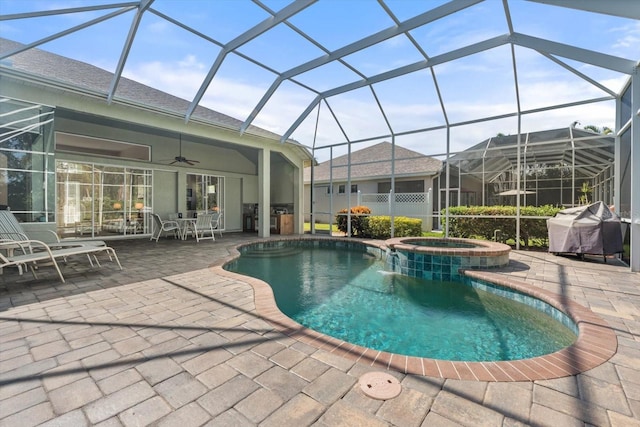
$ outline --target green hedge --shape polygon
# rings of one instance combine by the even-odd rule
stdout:
[[[391,224],[391,220],[390,216],[370,216],[371,210],[365,206],[356,206],[351,209],[351,231],[353,236],[378,239],[386,239],[390,238]],[[395,217],[394,222],[394,233],[395,237],[409,237],[422,235],[422,220],[418,219],[403,217]],[[347,233],[347,209],[341,209],[336,216],[337,229],[344,233]]]
[[[394,237],[413,237],[422,235],[422,220],[413,218],[403,217],[394,217]],[[368,225],[366,229],[367,237],[378,239],[387,239],[391,237],[390,233],[391,229],[391,216],[372,216],[368,218]]]
[[[510,239],[515,241],[516,235],[516,218],[473,218],[473,216],[516,216],[516,206],[472,206],[470,207],[449,207],[450,215],[463,217],[450,217],[449,224],[449,236],[454,237],[472,238],[478,237],[488,240],[493,240],[495,230],[500,230],[501,241],[505,241]],[[547,244],[548,234],[545,219],[521,218],[520,236],[522,245],[528,247],[530,242],[537,239],[542,240],[543,244]],[[552,217],[562,209],[551,205],[537,207],[527,206],[520,208],[520,216],[541,216]],[[445,219],[445,211],[443,209],[441,218],[443,226]]]

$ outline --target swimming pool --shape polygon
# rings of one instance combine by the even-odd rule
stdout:
[[[347,248],[367,253],[382,260],[388,250],[383,241],[362,241],[354,239],[299,236],[278,236],[267,241],[261,240],[240,245],[225,259],[221,259],[211,267],[217,274],[251,285],[254,291],[256,312],[273,328],[293,340],[340,357],[381,369],[388,369],[411,374],[476,381],[527,381],[556,378],[579,373],[596,367],[608,360],[616,352],[617,340],[615,334],[603,319],[584,307],[567,298],[500,274],[477,270],[465,271],[465,277],[471,278],[473,286],[493,288],[497,292],[513,291],[539,308],[560,313],[577,329],[578,337],[574,343],[550,354],[521,360],[481,362],[463,361],[451,361],[406,355],[376,350],[334,337],[303,326],[286,315],[276,306],[272,287],[262,280],[240,275],[231,271],[244,252],[255,249],[267,256],[279,252],[282,257],[293,247],[301,244],[329,248]]]
[[[369,252],[366,248],[324,247],[299,243],[244,249],[242,255],[230,269],[265,281],[272,287],[278,307],[283,313],[304,326],[345,341],[377,350],[406,355],[449,360],[482,361],[511,360],[529,358],[551,353],[572,344],[576,338],[576,328],[561,312],[551,316],[525,303],[523,295],[499,295],[490,289],[458,282],[429,280],[392,273],[385,269],[386,259]]]

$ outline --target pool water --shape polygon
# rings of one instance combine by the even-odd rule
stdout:
[[[453,241],[448,241],[436,239],[420,239],[412,240],[408,239],[402,243],[420,246],[434,247],[451,248],[463,248],[468,249],[472,248],[476,248],[479,246],[473,244],[457,242]]]
[[[464,361],[493,361],[529,358],[554,352],[573,343],[577,337],[570,329],[551,317],[527,305],[461,283],[432,281],[386,272],[384,261],[364,252],[337,248],[282,247],[271,249],[248,250],[228,268],[235,272],[258,278],[270,284],[273,289],[277,305],[282,312],[299,323],[314,330],[351,343],[377,350],[406,355],[438,359]]]

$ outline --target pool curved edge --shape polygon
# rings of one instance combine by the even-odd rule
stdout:
[[[379,369],[392,370],[407,374],[462,380],[496,382],[532,381],[559,378],[578,374],[596,367],[610,359],[617,352],[617,337],[604,319],[585,307],[560,295],[544,290],[533,285],[508,278],[499,273],[477,270],[468,270],[463,272],[466,276],[483,280],[530,295],[545,302],[566,314],[578,327],[578,338],[573,344],[553,353],[528,359],[505,361],[477,362],[453,361],[407,356],[370,349],[329,336],[303,326],[282,313],[277,307],[272,289],[268,283],[258,279],[224,270],[223,266],[241,256],[238,248],[266,241],[258,240],[238,245],[229,256],[216,262],[209,268],[217,274],[252,285],[254,292],[255,309],[259,316],[284,335],[318,349]],[[331,240],[355,242],[355,239],[290,236],[267,240],[272,241],[301,240]],[[386,250],[384,241],[358,240],[362,244]]]

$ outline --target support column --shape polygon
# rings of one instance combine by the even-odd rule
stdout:
[[[294,168],[292,176],[293,180],[293,189],[294,199],[293,201],[294,213],[294,234],[304,234],[304,214],[303,210],[304,200],[304,193],[303,176],[304,164],[301,160]]]
[[[630,162],[631,184],[631,197],[630,252],[630,263],[631,271],[640,272],[640,67],[636,67],[636,71],[632,76],[631,90],[632,92],[631,109],[632,113],[631,122],[631,157]]]
[[[271,211],[270,192],[270,178],[271,174],[270,169],[270,151],[267,147],[259,151],[258,160],[258,199],[259,203],[258,220],[258,237],[270,237],[270,215]]]

